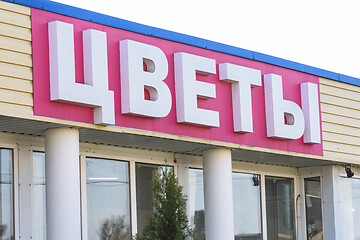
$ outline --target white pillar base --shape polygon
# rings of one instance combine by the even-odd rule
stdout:
[[[81,239],[81,221],[80,198],[80,179],[79,156],[79,132],[77,129],[65,128],[57,128],[55,129],[50,129],[45,132],[45,155],[46,159],[45,163],[46,179],[46,207],[47,239],[56,240],[60,240]]]
[[[203,152],[204,189],[205,217],[205,224],[206,240],[234,240],[234,228],[233,205],[232,180],[232,167],[231,150],[225,149],[213,149],[211,150],[207,150]]]

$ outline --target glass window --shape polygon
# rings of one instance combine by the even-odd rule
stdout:
[[[190,209],[190,222],[191,226],[194,230],[195,235],[195,239],[204,240],[205,238],[205,227],[204,204],[204,200],[203,177],[203,170],[199,169],[189,169],[189,198],[188,198]]]
[[[270,240],[295,239],[294,222],[294,180],[289,178],[285,178],[265,176],[265,180],[266,204],[267,228],[267,239]]]
[[[233,185],[233,190],[234,212],[234,226],[235,240],[241,239],[242,240],[258,240],[262,239],[261,230],[261,210],[260,187],[260,176],[251,174],[239,173],[232,173]]]
[[[13,239],[14,235],[13,204],[13,154],[12,150],[8,149],[0,149],[0,239]]]
[[[138,233],[141,233],[147,222],[148,216],[153,212],[152,199],[152,188],[151,184],[155,177],[165,166],[154,165],[148,164],[136,163],[136,193],[137,215],[137,229]],[[168,167],[172,170],[174,168]]]
[[[317,239],[315,240],[323,239],[322,217],[321,192],[321,188],[320,177],[316,177],[312,178],[307,178],[304,180],[305,190],[306,215],[307,237],[308,240]]]
[[[129,181],[129,166],[128,162],[113,160],[109,160],[93,158],[86,158],[86,164],[87,198],[87,212],[88,234],[88,240],[119,239],[131,239],[130,210]]]
[[[340,189],[341,193],[340,197],[341,203],[341,210],[342,232],[342,239],[349,239],[360,240],[360,227],[359,229],[360,223],[360,179],[352,178],[341,178],[340,183]]]
[[[233,185],[234,216],[234,225],[235,239],[250,240],[255,240],[262,239],[261,230],[261,210],[260,189],[259,182],[260,184],[260,179],[258,175],[239,173],[232,173]],[[199,169],[189,169],[189,184],[190,218],[191,227],[194,229],[195,239],[205,240],[204,200],[203,181],[203,170]]]
[[[34,211],[33,221],[34,227],[34,239],[41,240],[46,240],[46,197],[45,174],[45,153],[41,152],[33,152],[33,185]]]

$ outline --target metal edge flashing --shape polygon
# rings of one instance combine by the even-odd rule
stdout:
[[[360,79],[307,65],[260,53],[232,46],[204,39],[184,34],[145,25],[95,12],[48,0],[1,0],[4,1],[14,3],[51,12],[71,17],[104,25],[137,33],[167,40],[192,46],[210,50],[235,56],[253,60],[298,71],[325,78],[357,86],[360,86]]]

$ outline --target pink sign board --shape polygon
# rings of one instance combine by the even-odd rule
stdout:
[[[32,9],[32,33],[33,55],[34,93],[34,115],[94,124],[94,108],[61,102],[51,101],[50,94],[49,38],[48,23],[55,21],[59,21],[72,24],[74,28],[75,70],[75,78],[77,83],[84,83],[83,50],[83,41],[82,34],[84,30],[93,29],[105,32],[107,37],[108,83],[109,90],[114,91],[115,121],[116,126],[206,139],[272,149],[316,155],[323,155],[322,141],[318,144],[306,144],[302,137],[293,140],[271,138],[267,136],[264,81],[261,86],[252,88],[251,93],[253,124],[253,132],[243,133],[234,131],[231,83],[219,80],[219,64],[228,63],[254,69],[261,70],[262,82],[266,74],[282,75],[283,99],[293,102],[301,106],[301,99],[300,84],[306,82],[319,84],[319,78],[312,75],[268,64],[183,44],[127,31],[77,19],[37,9]],[[123,114],[121,107],[120,53],[119,44],[123,40],[131,40],[158,47],[164,52],[168,63],[168,74],[164,81],[170,90],[172,101],[171,109],[168,115],[164,117],[145,117]],[[219,113],[219,127],[207,127],[178,123],[176,111],[174,60],[174,54],[181,52],[216,60],[216,73],[206,76],[197,74],[197,80],[215,85],[217,97],[208,99],[198,98],[197,108],[212,110]]]

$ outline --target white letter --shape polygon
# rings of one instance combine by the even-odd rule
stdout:
[[[107,48],[106,33],[91,29],[83,31],[84,79],[86,84],[80,84],[75,82],[75,68],[74,45],[74,38],[73,25],[58,21],[48,23],[49,37],[50,80],[50,89],[51,101],[63,102],[90,107],[94,108],[94,123],[109,125],[115,124],[114,106],[114,93],[108,89],[108,77]]]
[[[310,82],[301,83],[301,95],[302,109],[304,113],[305,121],[305,130],[303,138],[304,139],[304,143],[308,143],[317,144],[321,143],[320,118],[319,102],[318,95],[318,85]]]
[[[165,55],[162,50],[157,47],[150,45],[130,40],[120,41],[120,55],[121,77],[121,89],[122,113],[150,117],[164,117],[168,115],[171,109],[172,103],[171,94],[169,88],[163,81],[167,76],[168,72],[168,63]],[[144,88],[150,93],[150,100],[145,99]],[[144,63],[146,66],[146,70],[144,70]]]
[[[181,52],[174,54],[175,76],[176,100],[177,122],[208,127],[219,127],[219,112],[200,108],[197,107],[197,98],[209,99],[210,98],[216,98],[216,90],[214,84],[198,81],[196,79],[196,74],[208,75],[216,73],[216,65],[215,60]]]
[[[232,104],[233,110],[234,132],[253,132],[252,104],[251,97],[251,87],[261,86],[261,71],[254,69],[240,66],[228,63],[219,64],[219,70],[220,80],[225,81],[231,83],[232,91]]]
[[[272,74],[264,74],[265,99],[266,119],[267,132],[267,136],[270,137],[288,139],[298,139],[303,135],[305,126],[303,113],[300,107],[296,103],[283,99],[282,77],[280,75]],[[284,121],[284,116],[286,119],[286,124]]]

